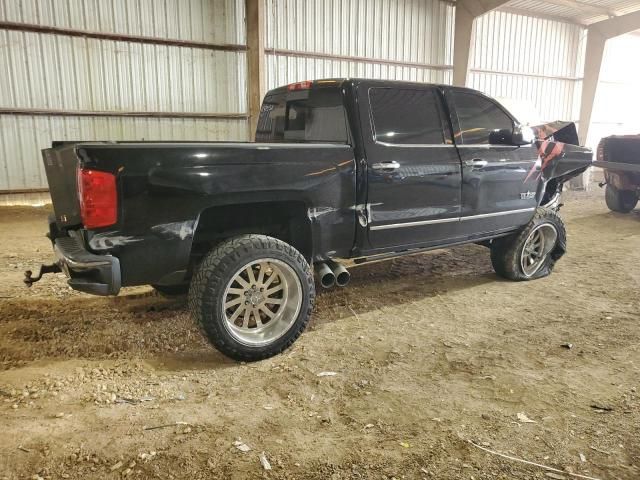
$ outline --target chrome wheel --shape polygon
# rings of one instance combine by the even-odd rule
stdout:
[[[531,277],[536,273],[544,263],[548,255],[553,249],[556,243],[558,237],[558,233],[555,227],[551,224],[543,224],[537,226],[529,235],[524,244],[520,260],[522,271],[526,277]]]
[[[280,260],[269,258],[263,258],[251,262],[242,267],[233,275],[224,292],[223,301],[223,314],[226,321],[225,325],[230,334],[241,343],[252,346],[266,345],[278,339],[290,329],[298,316],[301,307],[303,294],[300,280],[292,267]]]

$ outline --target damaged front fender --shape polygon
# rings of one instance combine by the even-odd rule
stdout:
[[[563,183],[571,178],[578,176],[590,167],[593,162],[593,153],[591,149],[580,146],[576,127],[573,122],[565,122],[557,121],[537,126],[531,127],[535,138],[534,143],[538,152],[538,159],[525,178],[525,182],[531,179],[540,180],[546,183],[550,180],[555,180],[559,183]]]

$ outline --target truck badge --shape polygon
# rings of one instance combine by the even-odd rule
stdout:
[[[520,198],[521,200],[525,200],[534,199],[535,197],[535,192],[528,191],[524,193],[520,193]]]

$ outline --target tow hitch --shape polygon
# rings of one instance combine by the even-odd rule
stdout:
[[[57,273],[62,271],[61,267],[56,263],[48,265],[41,265],[37,276],[33,277],[33,272],[30,270],[25,271],[25,277],[23,280],[27,287],[31,287],[33,283],[34,283],[40,280],[44,274],[49,273]]]

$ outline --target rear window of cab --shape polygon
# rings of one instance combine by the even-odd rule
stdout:
[[[317,143],[336,143],[345,144],[349,142],[346,114],[340,90],[336,88],[313,88],[304,90],[298,90],[273,94],[265,97],[262,105],[256,133],[256,142]]]

